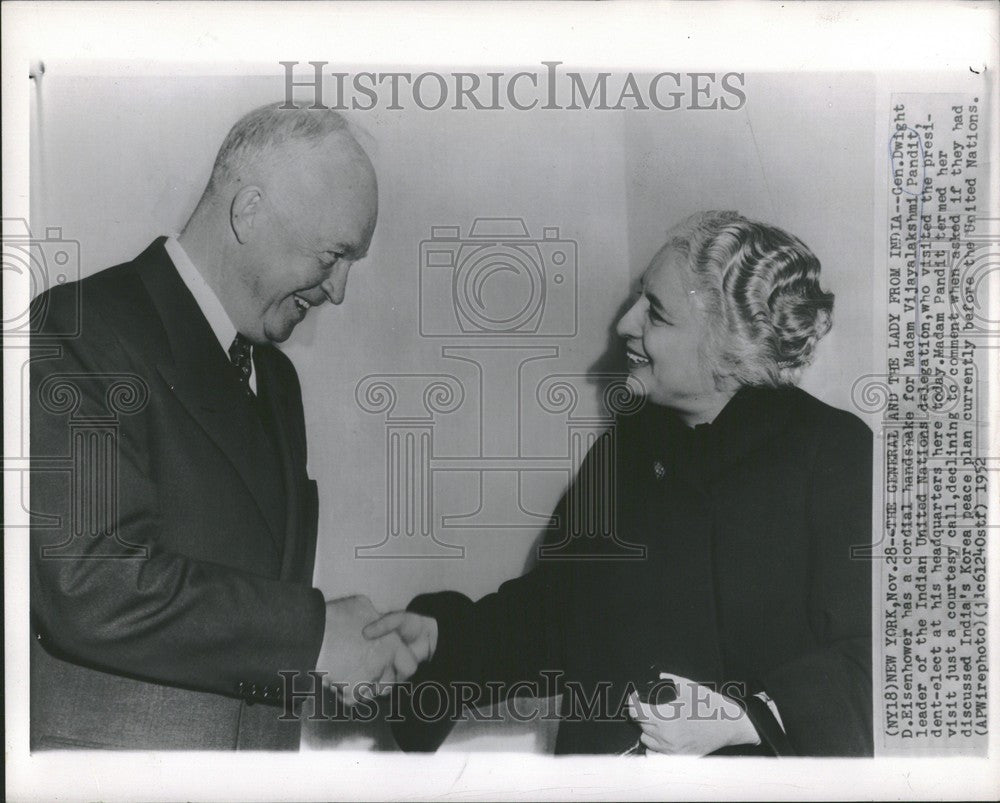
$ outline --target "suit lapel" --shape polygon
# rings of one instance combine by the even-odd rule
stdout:
[[[296,419],[288,399],[285,385],[280,379],[273,348],[256,348],[254,360],[261,403],[265,405],[274,424],[275,445],[278,451],[286,497],[286,518],[284,524],[284,539],[281,579],[292,579],[292,575],[301,562],[297,556],[304,539],[301,503],[301,479],[296,468],[305,466],[304,445],[291,429],[290,423]]]
[[[260,457],[263,432],[252,410],[243,402],[228,359],[207,321],[168,257],[160,239],[138,258],[139,274],[145,284],[168,338],[170,357],[158,363],[157,369],[181,404],[229,460],[247,487],[279,548],[284,540],[284,522],[279,520],[267,505],[259,504],[268,490],[269,474]]]

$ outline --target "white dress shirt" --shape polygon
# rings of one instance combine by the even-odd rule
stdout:
[[[175,236],[171,236],[166,239],[164,246],[181,278],[191,293],[228,358],[229,350],[237,334],[237,330],[230,319],[218,297],[206,281],[201,273],[191,260]],[[250,388],[255,394],[257,389],[255,370],[251,360],[251,373],[249,379]]]

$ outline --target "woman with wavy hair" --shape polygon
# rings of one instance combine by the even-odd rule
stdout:
[[[560,527],[532,570],[475,603],[455,591],[421,595],[403,612],[388,614],[365,630],[370,638],[395,629],[425,663],[413,682],[409,717],[394,730],[403,749],[434,749],[461,708],[491,703],[504,694],[563,694],[557,753],[631,752],[774,755],[870,755],[872,751],[871,644],[871,569],[863,548],[871,541],[871,432],[856,416],[824,404],[795,386],[832,322],[833,296],[820,288],[820,262],[800,240],[777,228],[728,212],[704,212],[676,227],[644,273],[637,296],[616,327],[627,352],[630,385],[646,402],[638,413],[618,418],[614,450],[595,446],[554,516]],[[615,523],[615,538],[595,539],[572,532],[570,501],[596,492],[584,482],[599,461],[613,468],[615,510],[597,513]],[[452,704],[429,711],[420,684],[432,682],[448,690]],[[588,503],[607,506],[609,499],[599,494]]]

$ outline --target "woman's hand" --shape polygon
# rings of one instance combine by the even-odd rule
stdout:
[[[363,634],[367,640],[373,640],[395,631],[403,642],[410,650],[419,664],[432,658],[436,649],[438,633],[437,619],[405,611],[396,611],[385,615],[364,627]]]
[[[742,707],[733,700],[691,680],[661,672],[660,679],[671,681],[677,686],[678,696],[674,701],[657,705],[644,703],[634,693],[629,699],[629,714],[642,730],[641,741],[651,753],[705,756],[724,747],[745,744],[755,745],[760,743],[759,736]]]

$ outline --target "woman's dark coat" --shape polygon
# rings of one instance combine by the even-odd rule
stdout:
[[[556,512],[560,528],[533,570],[475,603],[455,592],[422,595],[409,608],[439,620],[436,657],[413,680],[470,683],[485,691],[487,682],[536,681],[541,689],[558,677],[563,715],[555,750],[560,753],[618,752],[636,741],[638,730],[624,715],[623,703],[631,684],[641,688],[662,670],[727,690],[765,691],[775,701],[792,749],[802,756],[870,755],[872,751],[871,625],[871,563],[864,548],[871,543],[872,433],[855,415],[825,405],[799,389],[744,388],[711,424],[689,429],[662,408],[652,406],[617,423],[614,450],[596,446]],[[584,487],[593,461],[605,460],[611,450],[616,471],[617,541],[644,547],[645,557],[627,559],[616,540],[572,536],[574,499],[595,497]],[[447,724],[429,725],[412,717],[394,730],[403,749],[433,749],[447,733]]]

